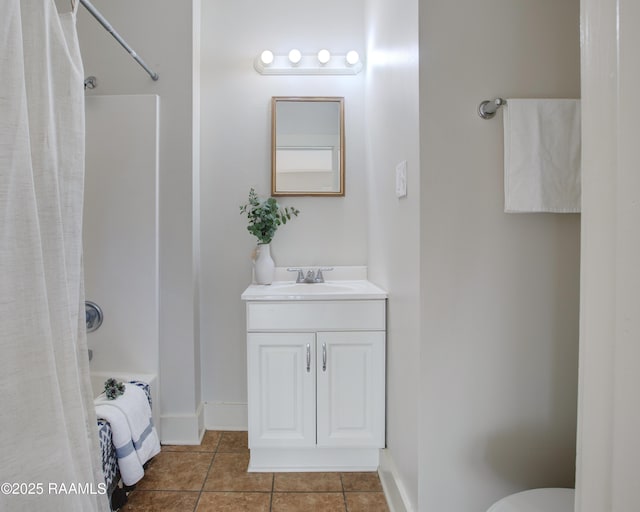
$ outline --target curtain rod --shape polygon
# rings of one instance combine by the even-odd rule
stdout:
[[[87,0],[79,0],[80,2],[101,25],[112,35],[133,58],[150,76],[154,81],[158,81],[159,75],[148,67],[145,63],[127,43],[122,38],[113,28],[100,12]]]

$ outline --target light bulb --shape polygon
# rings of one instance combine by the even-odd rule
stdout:
[[[359,62],[359,55],[357,51],[353,50],[350,50],[346,55],[346,60],[348,64],[352,66]]]
[[[321,49],[318,53],[317,57],[320,63],[325,64],[330,60],[331,56],[330,52],[325,49]]]
[[[299,63],[302,57],[301,52],[297,49],[293,49],[289,52],[288,57],[291,63],[295,65]]]
[[[260,58],[262,63],[266,65],[268,65],[272,63],[274,59],[274,57],[273,53],[269,50],[264,50],[261,54]]]

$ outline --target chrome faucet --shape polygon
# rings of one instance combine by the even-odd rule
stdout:
[[[302,283],[305,281],[305,277],[302,268],[293,268],[289,267],[291,268],[287,268],[287,271],[292,272],[297,272],[296,284],[297,283]]]
[[[324,267],[318,269],[315,277],[314,282],[319,283],[324,283],[324,280],[323,271],[329,271],[333,270],[333,267]]]
[[[328,271],[333,270],[333,267],[324,267],[318,268],[316,272],[312,270],[308,270],[305,276],[304,269],[296,267],[294,268],[287,268],[287,271],[293,272],[297,272],[296,283],[306,283],[310,284],[315,283],[324,283],[323,271]]]

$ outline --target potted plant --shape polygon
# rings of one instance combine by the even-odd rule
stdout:
[[[299,210],[293,207],[281,207],[273,197],[261,200],[252,187],[249,193],[248,202],[240,207],[241,214],[246,214],[249,222],[247,230],[258,239],[258,243],[254,260],[254,276],[257,284],[272,284],[275,267],[275,264],[270,254],[270,244],[279,226],[285,224],[294,216],[298,216]]]

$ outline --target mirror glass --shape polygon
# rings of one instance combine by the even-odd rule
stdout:
[[[344,196],[344,99],[340,97],[272,97],[272,195],[277,196],[297,195]]]

